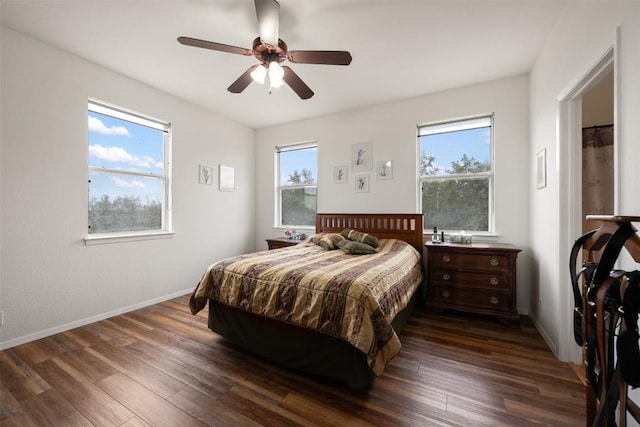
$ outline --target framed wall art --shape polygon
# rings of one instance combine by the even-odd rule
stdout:
[[[355,192],[358,193],[368,193],[369,191],[369,175],[356,175],[354,176],[355,186]]]
[[[233,167],[220,164],[219,169],[219,191],[235,191],[235,172]]]
[[[205,166],[200,164],[199,169],[199,182],[200,184],[204,184],[211,185],[213,182],[213,167]]]
[[[342,184],[347,183],[348,179],[347,174],[347,166],[345,165],[343,166],[335,166],[334,169],[334,184]]]
[[[538,152],[536,159],[536,188],[539,189],[546,187],[546,149],[543,149]]]
[[[386,160],[384,161],[378,161],[376,165],[376,175],[378,180],[389,180],[393,179],[393,168],[391,160]]]
[[[352,169],[354,172],[359,171],[370,171],[372,168],[373,155],[372,150],[372,143],[368,142],[366,143],[360,143],[352,145]]]

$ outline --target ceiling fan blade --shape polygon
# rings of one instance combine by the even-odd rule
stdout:
[[[313,97],[314,93],[290,67],[286,66],[282,66],[284,73],[283,79],[301,99],[307,99]]]
[[[288,52],[287,56],[289,61],[293,63],[317,64],[336,65],[349,65],[352,60],[351,54],[347,51],[316,51],[294,50]]]
[[[279,34],[279,14],[280,8],[279,3],[275,0],[255,0],[255,4],[258,26],[258,31],[260,38],[263,43],[275,48],[278,46]]]
[[[178,42],[184,45],[208,49],[230,53],[248,56],[252,56],[253,54],[251,50],[239,47],[208,41],[187,37],[178,37]]]
[[[248,86],[253,80],[252,75],[251,77],[251,72],[259,66],[258,64],[252,66],[248,69],[235,81],[228,87],[227,91],[234,93],[240,93],[245,90]]]

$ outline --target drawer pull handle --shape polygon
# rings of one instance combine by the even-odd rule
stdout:
[[[499,263],[498,259],[494,258],[491,258],[489,262],[491,266],[495,266],[494,267],[499,265]]]
[[[497,297],[493,296],[490,299],[491,304],[498,304],[499,300]]]
[[[446,255],[445,254],[442,258],[443,262],[450,262],[450,257]]]
[[[442,292],[442,296],[446,298],[449,298],[450,296],[450,292],[447,290],[445,290]]]
[[[495,286],[499,284],[499,280],[495,277],[491,277],[489,281],[490,284]]]
[[[443,280],[450,280],[450,275],[447,273],[443,273],[442,276]]]

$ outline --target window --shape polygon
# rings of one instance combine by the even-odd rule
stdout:
[[[169,159],[170,147],[170,124],[121,109],[91,101],[88,102],[88,170],[89,176],[88,231],[90,235],[107,233],[130,234],[146,234],[154,232],[171,232],[170,211]]]
[[[420,149],[420,165],[421,203],[425,229],[429,230],[436,226],[440,229],[454,231],[462,230],[491,232],[493,228],[492,221],[492,193],[493,171],[492,164],[493,116],[486,116],[476,118],[422,126],[418,126],[418,137]]]
[[[317,203],[317,143],[306,143],[286,146],[276,147],[278,201],[277,205],[279,209],[277,226],[297,227],[314,226]]]

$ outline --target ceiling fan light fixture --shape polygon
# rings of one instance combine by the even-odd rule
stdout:
[[[284,84],[283,76],[284,78],[284,71],[280,65],[277,62],[273,61],[269,65],[269,72],[270,88],[278,88]]]
[[[263,65],[259,65],[251,72],[251,76],[255,82],[262,84],[264,84],[266,75],[267,74],[267,70]]]

